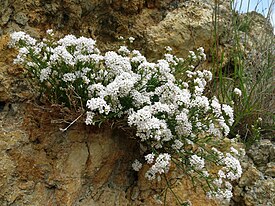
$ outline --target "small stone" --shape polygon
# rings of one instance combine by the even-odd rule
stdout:
[[[11,13],[12,15],[12,11],[9,7],[4,13],[2,16],[1,20],[0,25],[4,25],[7,24],[10,19]]]
[[[257,143],[252,146],[250,150],[247,151],[248,156],[252,158],[255,165],[260,166],[264,166],[269,162],[270,152],[273,146],[272,142],[270,140],[264,139]]]
[[[271,162],[267,164],[267,168],[265,172],[266,175],[273,177],[275,177],[275,162]]]
[[[256,181],[261,178],[262,175],[261,175],[260,171],[256,170],[258,169],[254,167],[249,167],[242,175],[241,179],[240,177],[239,186],[242,187],[249,186],[254,184],[255,182]]]
[[[29,19],[26,15],[25,13],[21,12],[17,13],[14,17],[14,18],[16,22],[17,23],[21,25],[26,25],[26,23],[27,23]]]

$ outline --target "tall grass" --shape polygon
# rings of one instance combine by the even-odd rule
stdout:
[[[268,134],[269,137],[274,138],[275,132],[274,124],[275,100],[275,77],[274,62],[275,58],[274,35],[270,26],[268,21],[270,18],[274,4],[274,0],[272,0],[270,7],[268,9],[266,20],[258,23],[262,18],[255,12],[248,12],[245,14],[240,14],[242,0],[238,9],[234,1],[231,2],[231,16],[230,25],[224,33],[219,32],[220,22],[219,6],[217,2],[214,11],[214,21],[212,57],[213,66],[215,75],[213,84],[214,90],[216,94],[222,102],[230,103],[234,100],[235,122],[231,129],[231,136],[240,135],[243,140],[249,145],[258,139],[263,134]],[[225,42],[229,45],[224,53],[220,41],[220,37],[225,38]],[[238,97],[232,93],[234,88],[239,88],[242,92],[242,96]],[[266,30],[263,33],[259,32],[259,26]],[[246,8],[250,8],[250,0]]]

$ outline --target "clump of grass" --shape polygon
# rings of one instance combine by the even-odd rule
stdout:
[[[234,101],[235,121],[231,128],[231,136],[240,135],[248,147],[261,137],[263,133],[274,134],[274,120],[275,102],[274,95],[275,91],[274,84],[274,61],[275,57],[274,46],[274,35],[267,16],[266,18],[255,12],[246,13],[241,15],[236,7],[236,4],[232,0],[231,11],[231,25],[225,33],[228,34],[227,41],[230,44],[228,53],[219,53],[220,49],[219,40],[220,33],[218,32],[219,22],[218,5],[215,9],[214,30],[214,43],[212,52],[214,69],[214,81],[213,83],[214,89],[220,101],[229,103]],[[237,87],[241,90],[242,96],[232,95],[232,91]],[[268,14],[270,15],[272,8],[271,3]],[[225,62],[225,55],[227,60]]]

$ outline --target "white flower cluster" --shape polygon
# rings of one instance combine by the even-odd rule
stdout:
[[[145,177],[149,179],[150,180],[152,180],[156,178],[156,174],[160,174],[167,173],[169,169],[170,165],[171,158],[170,154],[166,153],[160,153],[156,159],[154,164],[151,167],[145,174]]]
[[[100,119],[108,119],[127,118],[128,126],[135,127],[137,139],[148,148],[142,161],[135,160],[132,166],[135,171],[139,171],[144,163],[151,166],[144,174],[150,181],[168,172],[173,160],[185,167],[193,168],[191,172],[199,172],[204,177],[211,176],[206,169],[206,157],[207,150],[196,144],[202,142],[207,146],[206,139],[215,138],[217,139],[229,133],[229,128],[233,123],[234,119],[233,110],[229,105],[219,103],[217,97],[209,98],[203,95],[207,84],[212,78],[211,72],[206,70],[200,71],[187,71],[186,75],[189,79],[185,82],[176,80],[175,75],[184,60],[176,57],[171,54],[166,54],[164,59],[160,59],[155,63],[150,62],[137,50],[131,50],[122,45],[117,52],[111,51],[101,54],[97,48],[93,39],[82,37],[78,38],[72,35],[68,35],[56,42],[51,42],[53,31],[47,31],[51,38],[38,42],[22,32],[11,34],[11,46],[19,45],[19,52],[16,62],[24,65],[32,75],[36,77],[42,87],[49,83],[52,90],[46,95],[56,97],[55,101],[60,100],[67,106],[71,106],[71,101],[78,102],[79,106],[86,105],[86,118],[85,123],[89,125],[94,124]],[[239,177],[242,172],[238,160],[229,154],[219,153],[219,157],[225,166],[221,171],[224,172],[225,177],[220,177],[219,181],[225,179],[231,181]],[[199,48],[196,52],[189,52],[189,58],[193,61],[201,61],[206,59],[203,48]],[[171,51],[171,47],[167,47],[167,51]],[[129,41],[134,41],[134,38],[129,38]]]
[[[215,191],[213,190],[207,193],[209,197],[219,199],[220,201],[229,202],[233,195],[231,182],[240,178],[242,174],[242,169],[239,160],[236,158],[240,156],[239,151],[232,147],[231,146],[230,151],[232,153],[226,153],[225,155],[221,152],[216,149],[217,148],[212,148],[212,151],[217,155],[219,162],[220,165],[223,166],[218,172],[218,178],[214,180],[214,183],[218,189]]]
[[[203,47],[199,47],[196,52],[192,51],[189,51],[189,56],[188,56],[191,60],[196,61],[196,60],[201,61],[202,61],[206,60],[206,56],[204,52],[204,48]]]
[[[64,83],[60,82],[61,87],[67,83],[74,83],[76,80],[78,84],[83,82],[89,84],[93,71],[83,72],[79,71],[78,68],[87,67],[97,63],[104,58],[99,54],[99,50],[95,47],[95,43],[94,39],[82,37],[78,38],[73,35],[68,35],[56,42],[50,42],[50,40],[45,38],[40,42],[23,32],[13,32],[11,36],[10,46],[14,47],[19,44],[23,44],[25,46],[20,47],[17,57],[13,62],[17,64],[22,64],[36,75],[41,82],[53,82],[56,77],[65,82]],[[53,35],[53,31],[48,29],[47,34],[51,38]]]
[[[190,162],[191,166],[192,166],[197,170],[202,170],[204,167],[204,159],[200,157],[195,154],[196,155],[192,155],[190,158]]]

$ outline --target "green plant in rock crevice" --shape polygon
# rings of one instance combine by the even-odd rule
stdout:
[[[226,56],[228,63],[224,66],[224,54],[219,54],[219,35],[217,28],[219,28],[219,13],[217,4],[214,13],[214,48],[212,54],[213,59],[212,61],[216,72],[214,72],[214,86],[220,101],[229,103],[234,100],[235,121],[231,128],[231,135],[240,134],[245,141],[249,145],[259,138],[258,132],[255,131],[255,126],[259,117],[263,118],[261,132],[274,130],[274,119],[272,120],[274,113],[274,86],[271,85],[274,80],[274,40],[274,36],[266,31],[266,34],[262,36],[260,40],[252,39],[251,34],[254,28],[255,20],[257,14],[252,12],[241,17],[236,10],[233,0],[231,3],[232,10],[230,31],[227,31],[228,37],[227,37],[230,44],[230,49]],[[232,94],[235,88],[241,89],[241,96]],[[251,46],[251,39],[253,41]]]
[[[167,178],[171,166],[175,165],[181,172],[199,185],[209,197],[228,202],[232,196],[232,187],[231,182],[239,178],[243,172],[238,158],[242,155],[233,147],[220,151],[219,145],[223,142],[223,138],[229,134],[230,126],[234,123],[233,110],[229,105],[220,103],[215,96],[209,98],[204,95],[204,91],[207,84],[212,78],[211,72],[206,70],[200,71],[193,71],[198,64],[206,58],[203,48],[199,48],[195,52],[190,51],[188,58],[184,60],[176,57],[168,53],[161,59],[154,63],[149,61],[137,50],[129,50],[126,46],[122,46],[116,51],[109,51],[104,54],[97,48],[93,39],[68,35],[56,41],[52,39],[53,31],[48,31],[49,39],[45,38],[40,42],[23,32],[16,32],[11,35],[11,46],[18,48],[19,53],[14,62],[24,66],[28,75],[39,88],[43,95],[49,99],[51,103],[62,105],[72,111],[79,111],[80,116],[86,115],[85,125],[98,124],[105,121],[117,121],[126,120],[124,127],[131,127],[135,129],[135,138],[145,150],[141,156],[132,163],[133,170],[140,171],[145,165],[149,166],[144,175],[149,181],[154,180],[162,181],[164,177],[169,189],[172,189]],[[72,123],[61,131],[66,131]],[[175,78],[178,74],[182,79]],[[216,167],[216,171],[212,170]]]

